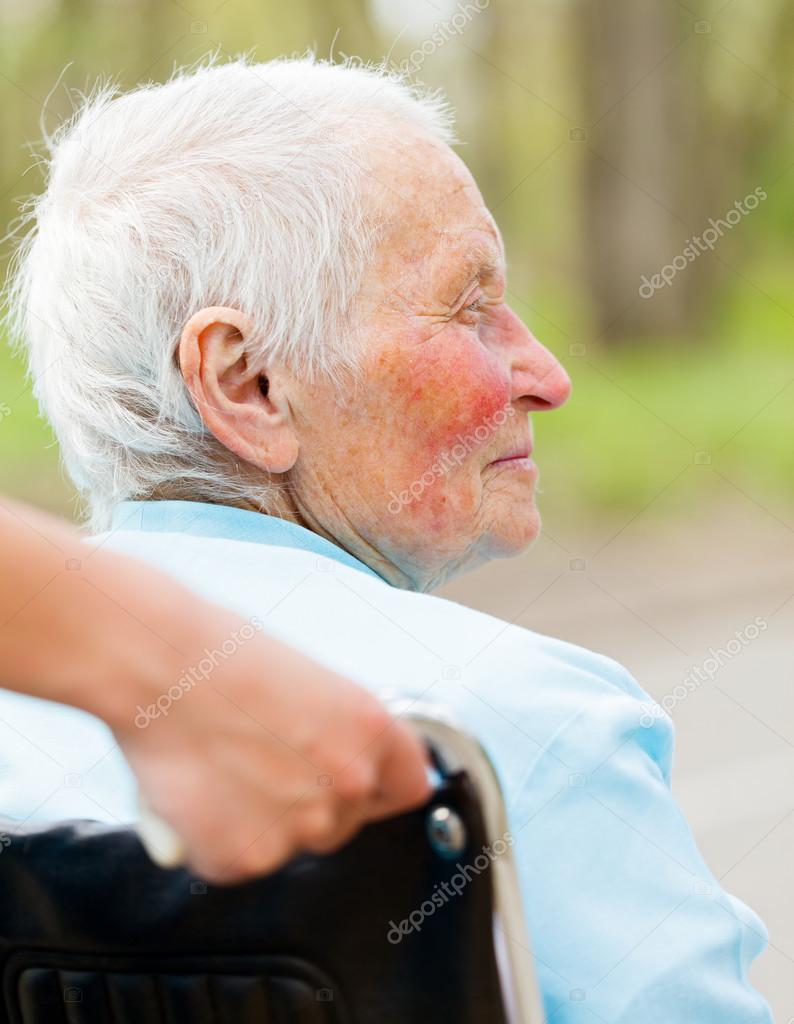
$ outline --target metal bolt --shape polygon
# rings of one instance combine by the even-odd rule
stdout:
[[[427,827],[429,840],[436,853],[446,857],[453,857],[458,855],[464,850],[467,839],[466,828],[462,819],[452,808],[441,806],[432,810],[428,817]]]

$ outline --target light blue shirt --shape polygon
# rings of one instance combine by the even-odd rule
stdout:
[[[625,670],[610,659],[435,597],[397,590],[343,550],[296,525],[248,511],[186,502],[123,503],[117,510],[113,530],[99,541],[159,566],[208,599],[225,606],[374,691],[390,690],[446,705],[480,739],[493,760],[504,790],[539,981],[549,1024],[768,1024],[772,1019],[766,1003],[747,981],[747,967],[766,945],[766,930],[756,915],[722,888],[702,859],[669,787],[674,732],[667,715],[647,713],[652,702]],[[108,820],[134,820],[134,782],[107,729],[88,714],[4,693],[0,702],[0,741],[22,734],[0,774],[0,810],[27,817],[88,816]],[[66,771],[80,775],[70,786],[59,779]]]

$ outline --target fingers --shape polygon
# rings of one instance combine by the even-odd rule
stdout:
[[[275,831],[273,834],[260,837],[230,857],[219,856],[214,851],[210,853],[204,843],[198,846],[194,854],[189,854],[188,865],[194,873],[214,885],[225,885],[238,884],[263,875],[276,871],[292,858],[296,851],[284,844],[282,835]]]
[[[413,732],[397,719],[385,735],[379,766],[379,790],[369,814],[371,820],[392,816],[420,806],[429,799],[432,789],[428,772],[429,765],[428,756],[423,744]]]
[[[201,831],[192,835],[187,847],[188,863],[194,872],[213,884],[223,885],[237,883],[278,870],[299,853],[329,854],[346,845],[359,831],[367,817],[364,806],[351,804],[336,797],[308,795],[287,809],[253,800],[245,811],[245,829],[236,813],[219,827],[218,819],[208,816]]]
[[[353,839],[368,819],[368,804],[364,805],[351,804],[346,801],[337,799],[332,807],[326,806],[316,809],[308,809],[296,823],[296,832],[300,838],[299,845],[306,851],[320,855],[330,854],[340,849]]]
[[[300,852],[329,853],[348,843],[365,823],[398,814],[424,803],[430,795],[426,754],[420,741],[369,692],[314,665],[300,663],[297,684],[286,689],[260,674],[255,686],[246,671],[242,684],[227,677],[222,694],[214,688],[196,689],[173,716],[125,737],[124,749],[155,812],[173,828],[184,843],[191,869],[214,884],[233,883],[276,870]]]

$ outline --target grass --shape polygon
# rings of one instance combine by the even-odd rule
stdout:
[[[727,485],[772,500],[794,499],[794,426],[791,415],[794,392],[794,360],[783,350],[750,351],[747,347],[708,345],[665,353],[625,354],[611,358],[598,354],[569,360],[575,388],[569,406],[554,416],[536,417],[538,452],[547,499],[557,511],[582,506],[596,513],[615,513],[646,504],[679,475],[682,501],[691,497],[686,485],[690,483],[700,497],[711,494],[717,499]]]
[[[620,515],[651,505],[661,516],[690,515],[694,504],[750,499],[790,522],[794,495],[794,312],[788,312],[794,268],[764,277],[764,295],[727,296],[708,336],[691,342],[663,343],[611,353],[587,348],[583,354],[563,356],[575,384],[571,400],[559,413],[534,417],[545,508],[557,519]]]

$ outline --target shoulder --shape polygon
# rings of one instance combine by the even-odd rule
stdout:
[[[440,597],[399,590],[372,576],[305,550],[183,534],[128,531],[113,533],[99,542],[154,563],[202,596],[250,618],[255,615],[269,631],[376,692],[393,691],[448,705],[484,740],[526,761],[533,736],[544,749],[598,752],[631,736],[658,762],[664,774],[668,774],[672,737],[671,723],[623,667],[604,655],[515,625]]]

